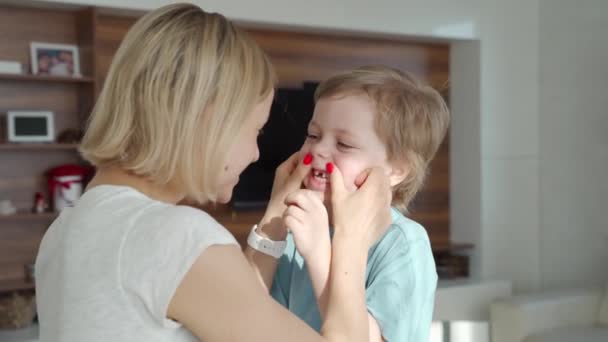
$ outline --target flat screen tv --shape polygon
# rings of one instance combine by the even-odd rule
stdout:
[[[232,206],[235,210],[260,209],[265,207],[269,200],[276,168],[284,161],[301,147],[305,139],[308,125],[314,110],[314,92],[319,82],[305,82],[301,88],[278,88],[275,92],[275,97],[270,112],[269,118],[258,140],[258,144],[260,152],[260,157],[258,161],[252,164],[241,174],[239,182],[233,191]]]

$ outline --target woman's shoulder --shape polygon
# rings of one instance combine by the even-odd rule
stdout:
[[[181,231],[185,232],[189,230],[214,232],[219,234],[228,233],[216,220],[203,210],[185,205],[177,205],[163,202],[152,199],[130,187],[122,186],[103,185],[93,188],[85,193],[80,204],[84,210],[91,209],[100,215],[107,216],[115,221],[120,221],[131,228],[133,232],[142,231],[149,234],[155,231],[163,232],[170,231],[175,233]]]
[[[163,204],[149,208],[136,223],[134,229],[135,234],[140,232],[150,237],[158,233],[158,238],[165,240],[170,236],[178,240],[187,239],[218,241],[226,243],[236,243],[236,241],[230,232],[206,212],[200,209],[184,205],[173,205]]]

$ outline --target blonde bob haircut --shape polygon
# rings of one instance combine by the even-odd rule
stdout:
[[[254,106],[268,96],[276,85],[275,72],[268,58],[258,45],[245,33],[220,14],[206,12],[193,4],[173,4],[153,11],[139,19],[129,31],[114,57],[102,90],[89,120],[87,129],[80,148],[83,157],[97,167],[117,166],[129,172],[146,178],[158,184],[167,184],[184,193],[188,199],[201,203],[216,200],[219,180],[233,142]]]
[[[365,66],[336,75],[319,84],[315,94],[315,101],[325,98],[351,95],[366,96],[375,106],[375,131],[386,146],[388,162],[406,162],[409,171],[405,179],[393,187],[393,205],[405,213],[408,206],[423,185],[429,165],[440,146],[446,134],[450,119],[449,109],[441,95],[432,87],[421,82],[410,74],[393,68],[382,66]]]

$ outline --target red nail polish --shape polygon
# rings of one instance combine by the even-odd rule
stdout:
[[[332,173],[334,169],[334,165],[331,162],[326,164],[326,169],[327,173],[332,174]]]
[[[313,159],[312,155],[309,153],[308,153],[303,160],[304,165],[308,165],[311,164],[311,163]]]

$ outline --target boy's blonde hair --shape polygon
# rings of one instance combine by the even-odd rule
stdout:
[[[389,162],[406,162],[410,172],[403,182],[393,187],[393,205],[404,211],[423,185],[429,164],[437,151],[445,135],[449,124],[449,110],[442,96],[434,88],[423,84],[410,74],[392,68],[381,66],[366,66],[331,77],[320,84],[315,93],[315,101],[329,97],[361,94],[369,97],[376,109],[375,124],[376,132],[385,145]]]
[[[267,56],[250,37],[220,14],[205,12],[197,6],[189,4],[174,4],[152,11],[140,19],[129,31],[113,59],[107,78],[89,121],[88,128],[80,148],[83,157],[99,168],[115,165],[160,184],[170,184],[185,193],[187,197],[200,203],[217,200],[217,185],[231,145],[253,107],[271,93],[276,83],[276,74]]]

